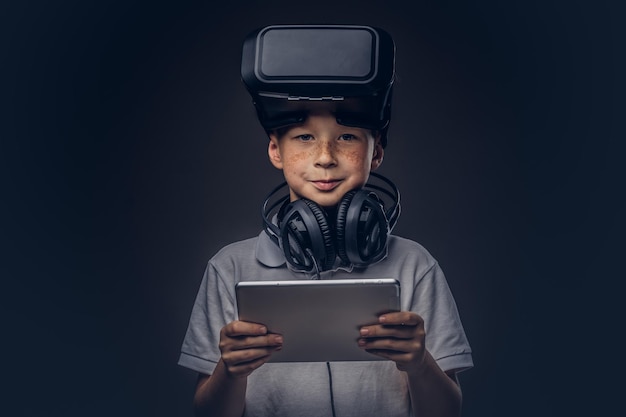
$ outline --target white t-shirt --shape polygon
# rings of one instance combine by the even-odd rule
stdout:
[[[330,374],[326,363],[266,363],[248,377],[245,416],[280,417],[331,416],[331,382],[333,403],[337,417],[352,416],[364,417],[375,416],[403,417],[412,416],[406,376],[390,361],[367,362],[330,362]],[[311,279],[306,274],[292,271],[286,266],[284,254],[263,231],[259,236],[226,246],[209,261],[192,312],[187,332],[182,346],[179,364],[205,374],[212,374],[221,356],[218,345],[221,328],[237,319],[235,289],[236,282],[250,280],[286,280]],[[340,269],[322,272],[321,279],[374,278],[395,278],[401,283],[401,310],[418,313],[424,320],[426,335],[426,347],[443,371],[462,371],[473,366],[470,348],[462,326],[454,300],[439,265],[423,247],[415,242],[391,235],[388,241],[388,254],[384,260],[366,268],[355,268],[350,272]]]

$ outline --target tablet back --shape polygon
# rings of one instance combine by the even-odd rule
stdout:
[[[396,279],[351,279],[347,280],[260,281],[248,281],[237,283],[236,290],[239,320],[264,324],[270,332],[282,334],[284,339],[283,349],[272,354],[270,362],[360,361],[384,360],[379,357],[368,353],[357,346],[360,326],[377,323],[379,314],[400,310],[400,285]]]

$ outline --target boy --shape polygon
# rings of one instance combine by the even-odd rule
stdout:
[[[395,236],[384,237],[384,251],[371,260],[350,263],[345,254],[335,257],[332,249],[326,260],[312,254],[305,242],[300,249],[313,257],[312,263],[300,262],[290,256],[289,243],[274,244],[273,238],[280,238],[281,231],[274,233],[267,231],[255,238],[229,245],[220,251],[209,263],[196,301],[179,363],[200,372],[194,400],[197,415],[230,416],[454,416],[460,415],[461,393],[455,373],[472,366],[470,350],[443,274],[435,260],[418,244]],[[309,279],[311,274],[323,279],[398,277],[402,287],[401,312],[382,314],[378,324],[361,327],[357,344],[361,348],[388,361],[315,363],[267,363],[273,353],[281,349],[284,341],[281,335],[270,334],[265,326],[236,320],[234,285],[253,276],[255,280],[282,280]],[[348,220],[339,215],[347,195],[365,187],[371,172],[379,167],[383,160],[388,114],[382,117],[384,123],[378,125],[376,117],[364,110],[352,120],[370,120],[358,126],[345,124],[347,110],[332,104],[317,102],[297,109],[301,114],[288,124],[272,129],[267,117],[267,108],[260,108],[259,115],[269,134],[268,156],[272,164],[283,172],[288,188],[288,204],[303,201],[331,224],[327,231]],[[306,30],[324,31],[330,28],[306,26]],[[345,34],[330,26],[332,37]],[[275,40],[266,33],[267,50]],[[281,210],[274,222],[280,222],[285,213]],[[388,98],[383,98],[382,108],[388,109]],[[292,41],[295,33],[289,32],[286,37]],[[289,113],[283,109],[275,113],[284,115]],[[358,32],[362,27],[347,27]]]

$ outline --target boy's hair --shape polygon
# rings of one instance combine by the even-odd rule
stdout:
[[[261,125],[269,132],[281,127],[303,122],[310,110],[322,108],[335,114],[339,124],[364,128],[380,132],[382,145],[386,146],[386,135],[390,121],[395,49],[392,38],[383,30],[367,26],[345,25],[276,25],[258,29],[247,36],[243,46],[241,73],[243,81],[252,97]]]

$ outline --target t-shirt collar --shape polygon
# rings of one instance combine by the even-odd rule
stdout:
[[[259,235],[256,243],[255,254],[257,260],[262,264],[268,267],[275,268],[280,267],[286,264],[286,258],[282,249],[277,245],[274,242],[264,230]],[[351,272],[354,266],[350,265],[341,265],[338,259],[335,267],[328,271],[323,271],[322,275],[331,274],[340,270]],[[307,275],[315,276],[314,273],[309,272]],[[289,264],[286,266],[293,270]],[[296,272],[304,272],[302,271],[293,271]]]
[[[259,262],[268,267],[280,267],[286,263],[286,259],[284,254],[280,247],[276,245],[265,231],[261,231],[258,237],[255,250],[255,256]]]

